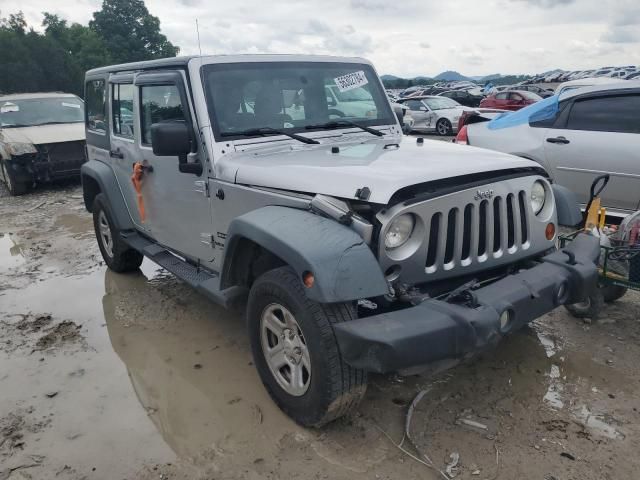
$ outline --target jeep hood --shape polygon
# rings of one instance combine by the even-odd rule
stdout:
[[[233,153],[223,157],[216,165],[219,178],[236,183],[310,193],[317,193],[355,200],[356,190],[366,186],[371,192],[368,202],[387,204],[394,193],[401,188],[425,182],[481,172],[527,167],[541,167],[535,162],[498,152],[440,141],[427,140],[421,145],[409,140],[403,142],[399,147],[380,140],[374,140],[369,142],[339,146],[339,153],[332,153],[332,145],[307,145],[291,144],[281,147]]]
[[[11,144],[30,144],[35,145],[83,140],[85,140],[85,134],[84,125],[81,121],[76,123],[71,123],[44,125],[27,127],[9,128],[5,127],[0,129],[0,143],[8,144],[11,151]]]

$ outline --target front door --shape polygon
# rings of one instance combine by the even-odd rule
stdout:
[[[206,172],[205,155],[196,141],[194,116],[185,85],[176,83],[176,78],[183,82],[182,73],[172,72],[165,78],[161,71],[150,74],[139,74],[136,78],[136,114],[138,119],[139,131],[136,141],[138,150],[137,161],[142,162],[144,166],[141,189],[145,212],[145,219],[142,225],[157,242],[194,261],[200,262],[204,267],[211,267],[214,255],[211,239],[212,226],[211,207],[206,188]],[[165,122],[183,122],[193,127],[193,152],[189,156],[189,162],[199,161],[204,164],[203,174],[199,176],[189,173],[180,173],[178,157],[155,156],[151,144],[151,124]]]
[[[191,105],[180,95],[178,85],[165,82],[156,74],[157,84],[138,84],[132,76],[114,76],[110,81],[110,102],[111,122],[110,133],[111,149],[109,153],[111,164],[136,227],[157,242],[194,261],[209,267],[213,257],[213,249],[210,244],[210,235],[212,222],[210,201],[206,194],[206,173],[199,177],[193,174],[178,172],[178,157],[161,157],[154,155],[151,145],[151,125],[160,122],[187,122],[194,125]],[[138,201],[138,194],[131,179],[134,164],[138,162],[144,165],[141,184],[142,206]],[[195,148],[190,160],[205,158]]]
[[[566,123],[562,128],[549,129],[545,137],[544,147],[548,163],[553,168],[555,181],[575,192],[583,205],[588,201],[590,185],[595,177],[606,173],[610,174],[610,182],[602,194],[603,205],[610,208],[629,211],[636,210],[640,203],[640,102],[640,93],[632,94],[601,96],[576,101],[570,108]]]

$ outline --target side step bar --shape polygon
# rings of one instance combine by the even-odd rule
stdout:
[[[215,302],[227,308],[240,299],[247,296],[248,290],[242,287],[232,287],[222,290],[220,288],[220,277],[218,273],[198,267],[177,256],[165,248],[132,231],[121,232],[121,237],[125,243],[168,271]]]

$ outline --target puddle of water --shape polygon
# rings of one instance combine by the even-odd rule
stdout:
[[[57,227],[61,227],[73,234],[86,234],[90,233],[93,234],[93,225],[91,217],[84,212],[84,215],[70,214],[62,214],[57,217],[54,226]]]
[[[32,352],[28,349],[15,350],[10,354],[0,353],[1,377],[0,418],[20,407],[24,409],[34,408],[30,415],[34,421],[50,421],[49,425],[36,434],[25,434],[25,449],[29,454],[45,456],[48,471],[58,471],[67,465],[82,473],[91,475],[94,469],[98,477],[106,475],[110,478],[126,478],[142,466],[142,462],[170,462],[175,460],[175,455],[158,436],[156,429],[139,402],[130,384],[127,370],[112,349],[104,322],[102,299],[104,295],[104,271],[99,271],[83,277],[57,278],[36,283],[19,290],[7,290],[0,298],[0,315],[10,321],[13,315],[51,313],[55,322],[70,320],[81,326],[80,333],[86,338],[89,348],[77,351],[63,347],[50,352]],[[123,462],[114,462],[113,458],[130,459]],[[57,392],[53,399],[46,396],[52,392]],[[34,469],[34,477],[41,478]]]
[[[5,272],[20,266],[25,263],[25,259],[22,246],[9,234],[0,234],[0,272]]]

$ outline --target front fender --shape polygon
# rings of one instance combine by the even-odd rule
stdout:
[[[320,303],[343,302],[389,294],[389,288],[377,261],[371,250],[359,235],[347,227],[335,221],[304,210],[277,206],[266,206],[238,217],[232,221],[228,230],[221,284],[223,288],[234,286],[229,284],[230,273],[237,253],[236,248],[241,239],[247,239],[264,248],[292,267],[301,278],[305,271],[312,272],[315,278],[314,285],[306,291],[309,298]]]
[[[567,188],[557,184],[552,184],[552,188],[555,199],[558,221],[559,225],[574,227],[582,221],[582,215],[580,209],[580,207],[575,194]]]
[[[109,166],[102,162],[95,160],[89,160],[81,166],[81,175],[85,205],[90,212],[92,208],[93,200],[98,193],[104,194],[109,203],[116,227],[120,230],[126,230],[134,228],[134,225],[130,215],[113,171]]]

